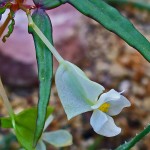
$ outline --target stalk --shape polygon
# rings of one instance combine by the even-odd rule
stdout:
[[[132,147],[142,139],[149,133],[150,133],[150,125],[148,125],[145,129],[138,134],[132,139],[128,142],[127,142],[124,144],[115,149],[116,150],[128,150],[132,148]]]
[[[12,18],[11,13],[9,13],[4,23],[0,28],[0,38],[2,35],[9,23]]]
[[[31,15],[27,13],[28,18],[28,22],[29,26],[30,27],[34,30],[39,37],[48,48],[52,53],[55,57],[59,63],[63,62],[64,60],[53,46],[41,31],[36,25],[33,21]]]
[[[15,127],[15,123],[14,114],[13,110],[7,96],[3,85],[0,77],[0,94],[4,103],[5,106],[8,112],[10,117],[11,117],[12,121],[13,127]]]

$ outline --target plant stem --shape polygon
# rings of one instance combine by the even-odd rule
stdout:
[[[0,96],[1,96],[5,106],[8,112],[10,117],[11,117],[13,125],[13,127],[15,122],[14,121],[14,113],[10,103],[6,94],[4,87],[2,83],[1,78],[0,79]]]
[[[130,149],[138,142],[145,136],[149,133],[150,133],[150,123],[146,128],[137,135],[132,139],[128,142],[127,142],[124,144],[115,149],[116,150],[129,150]]]
[[[53,46],[41,31],[36,25],[33,21],[31,15],[27,13],[28,18],[28,22],[29,26],[30,27],[34,30],[39,37],[48,48],[52,53],[55,57],[59,63],[63,61],[64,61],[64,60]]]
[[[0,28],[0,38],[2,35],[9,23],[12,18],[11,13],[9,13],[5,21],[1,27]]]

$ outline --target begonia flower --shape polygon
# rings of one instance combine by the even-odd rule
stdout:
[[[88,79],[88,78],[82,70],[73,64],[67,61],[62,61],[59,66],[56,72],[56,76],[55,78],[57,90],[62,104],[67,115],[67,118],[70,119],[76,116],[85,112],[91,111],[93,110],[94,111],[90,120],[90,122],[95,132],[101,135],[109,137],[115,136],[121,132],[121,128],[117,127],[114,122],[113,118],[110,116],[113,116],[119,114],[124,107],[129,107],[130,103],[125,97],[121,95],[123,93],[119,93],[113,89],[106,93],[102,94],[105,88],[101,85]]]

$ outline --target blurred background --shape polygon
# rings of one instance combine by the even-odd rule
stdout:
[[[91,112],[85,113],[72,119],[68,122],[65,114],[57,94],[54,78],[53,79],[53,83],[50,101],[50,104],[56,108],[53,114],[55,118],[48,130],[53,131],[61,128],[66,129],[72,133],[73,137],[73,145],[61,150],[104,150],[113,149],[129,140],[143,129],[150,121],[150,64],[134,49],[130,47],[116,35],[108,31],[96,22],[84,16],[71,6],[66,4],[55,9],[47,11],[51,19],[53,27],[53,33],[55,46],[64,58],[79,66],[87,75],[90,79],[103,85],[107,91],[113,88],[118,91],[127,90],[124,94],[130,101],[133,105],[129,108],[125,108],[119,115],[114,118],[117,125],[122,128],[121,134],[115,137],[110,138],[106,138],[96,134],[91,127],[89,121],[91,116]],[[25,13],[21,11],[18,11],[15,17],[16,23],[14,31],[5,44],[0,41],[0,75],[5,86],[7,93],[15,112],[18,113],[24,109],[36,105],[38,100],[38,88],[37,65],[35,55],[35,51],[32,36],[28,34],[27,25],[27,19]],[[150,11],[133,7],[133,5],[113,5],[134,24],[137,29],[150,41]],[[14,135],[8,130],[0,129],[0,150],[18,150],[19,146]],[[133,148],[133,150],[150,150],[150,135],[148,135]],[[0,116],[6,116],[7,112],[3,104],[2,100],[0,100]],[[54,75],[58,65],[57,61],[54,58]],[[5,13],[0,23],[1,26],[7,15]],[[50,146],[47,150],[56,150],[56,148]],[[29,0],[27,3],[31,3]]]

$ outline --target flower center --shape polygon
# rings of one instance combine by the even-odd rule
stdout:
[[[107,113],[110,107],[110,104],[109,103],[105,103],[103,104],[97,109],[101,110],[101,111],[106,113],[106,111]]]

